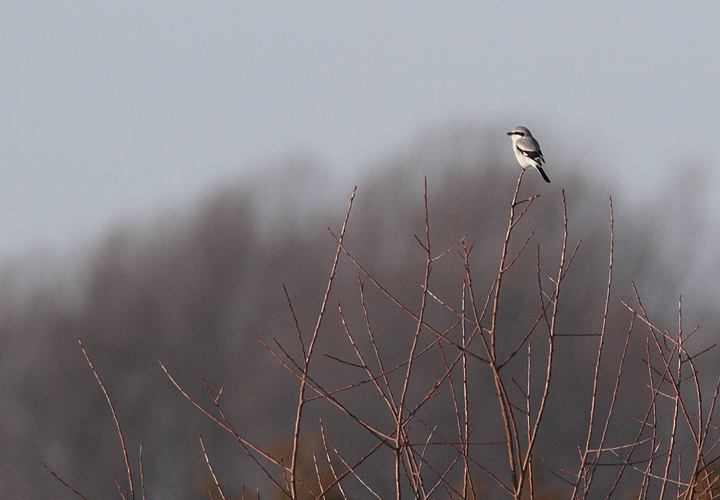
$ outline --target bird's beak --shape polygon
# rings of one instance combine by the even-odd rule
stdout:
[[[507,132],[507,135],[513,135],[513,132]]]

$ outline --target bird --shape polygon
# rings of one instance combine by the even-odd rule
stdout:
[[[514,152],[517,160],[523,169],[530,167],[536,168],[547,183],[551,182],[541,166],[545,161],[542,152],[538,143],[527,128],[523,126],[517,126],[512,131],[507,133],[512,139]]]

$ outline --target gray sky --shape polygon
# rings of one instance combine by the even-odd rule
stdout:
[[[66,248],[99,234],[113,221],[126,216],[141,217],[162,206],[180,205],[212,186],[251,167],[301,150],[350,178],[424,129],[457,119],[498,124],[499,141],[507,139],[509,164],[513,156],[505,132],[520,123],[531,128],[542,144],[552,179],[552,157],[573,158],[587,152],[586,166],[643,196],[671,177],[671,171],[691,161],[705,162],[711,169],[719,168],[717,122],[720,112],[720,3],[708,1],[505,2],[269,1],[37,2],[30,0],[0,3],[0,229],[0,255],[16,255],[36,246]]]

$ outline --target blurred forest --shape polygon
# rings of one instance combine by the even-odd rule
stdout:
[[[80,337],[111,397],[121,423],[133,468],[138,466],[138,449],[142,441],[145,486],[148,499],[206,499],[210,478],[197,436],[200,431],[226,494],[239,499],[243,486],[253,492],[258,484],[265,499],[276,493],[230,435],[203,415],[178,392],[161,369],[158,359],[193,397],[211,407],[201,376],[216,392],[223,386],[222,402],[234,427],[258,446],[276,453],[288,448],[296,411],[298,381],[260,343],[276,339],[295,353],[300,348],[283,288],[285,284],[302,332],[313,332],[336,247],[327,227],[338,234],[353,186],[328,182],[321,168],[303,158],[277,162],[255,177],[225,184],[193,205],[116,225],[99,243],[62,260],[40,255],[4,265],[0,280],[0,489],[4,498],[78,498],[42,468],[41,461],[88,498],[119,498],[113,476],[122,484],[127,478],[118,436],[108,405],[75,340]],[[616,354],[622,347],[631,315],[620,300],[635,304],[631,281],[636,284],[648,312],[662,327],[678,329],[678,295],[683,294],[683,318],[688,330],[701,323],[695,339],[699,351],[716,341],[720,317],[703,247],[711,239],[700,197],[688,195],[698,187],[680,183],[642,207],[591,176],[579,160],[549,158],[547,172],[553,182],[547,186],[533,170],[524,175],[521,196],[540,195],[518,228],[520,241],[535,230],[528,249],[504,284],[506,307],[501,321],[506,331],[533,320],[537,306],[536,245],[549,269],[555,269],[563,230],[561,188],[567,195],[570,246],[583,240],[566,280],[557,331],[567,334],[597,334],[602,324],[609,261],[609,195],[615,201],[615,263],[609,322],[609,350]],[[381,284],[411,308],[418,307],[426,257],[414,235],[424,235],[423,179],[427,176],[430,240],[437,255],[466,236],[474,246],[470,256],[475,289],[486,295],[496,273],[511,200],[519,170],[503,132],[466,124],[436,130],[377,164],[359,184],[344,245]],[[577,471],[577,445],[584,440],[596,350],[593,337],[565,337],[558,342],[554,385],[537,454],[545,458],[539,473],[546,492],[567,497],[568,489],[549,472]],[[351,326],[361,331],[365,322],[358,297],[358,269],[342,254],[319,341],[323,352],[344,360],[353,356],[338,315],[338,301]],[[377,340],[390,365],[401,361],[414,330],[414,322],[375,289],[366,285],[366,300]],[[454,250],[435,265],[430,285],[435,294],[459,305],[464,271],[462,260]],[[490,401],[474,408],[474,427],[479,436],[499,422],[492,381],[477,367],[471,371],[476,401]],[[634,394],[645,390],[644,340],[630,350],[624,412],[633,413]],[[342,430],[327,424],[328,440],[352,457],[375,444],[367,432]],[[342,386],[356,377],[348,367],[325,355],[316,359],[313,372]],[[719,364],[717,348],[697,359],[711,395]],[[309,412],[304,428],[309,439],[317,436],[317,418],[335,410],[320,402]],[[359,393],[367,414],[379,411],[382,402]],[[434,303],[427,313],[432,321],[441,322],[448,311]],[[632,419],[617,419],[617,433],[631,432]],[[492,482],[479,476],[480,489],[492,493]],[[604,380],[600,391],[611,390],[615,378]],[[388,486],[377,480],[379,492],[389,494]],[[371,478],[392,472],[367,470]],[[487,448],[488,458],[503,450]],[[436,376],[418,372],[419,378]]]

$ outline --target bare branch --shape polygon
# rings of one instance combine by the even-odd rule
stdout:
[[[296,472],[300,433],[303,410],[306,402],[305,397],[305,393],[310,362],[318,336],[320,327],[323,319],[338,264],[339,256],[342,248],[341,244],[344,236],[357,187],[355,187],[352,192],[341,230],[340,236],[325,294],[317,320],[306,355],[304,355],[304,366],[302,372],[302,376],[293,435],[292,460],[290,469],[291,475],[291,497],[297,500]]]
[[[226,498],[215,473],[210,462],[201,434],[198,434],[203,453],[209,470],[215,484],[222,499],[226,500]]]
[[[67,488],[71,490],[77,496],[84,500],[88,500],[86,497],[76,490],[61,478],[48,466],[43,462],[40,464],[56,479]]]
[[[118,434],[120,439],[125,462],[126,469],[130,491],[130,498],[134,500],[135,497],[134,492],[131,468],[129,462],[129,460],[124,438],[117,415],[111,400],[107,391],[91,361],[81,341],[80,337],[76,337],[83,353],[105,396],[112,413],[113,418],[115,422]]]

